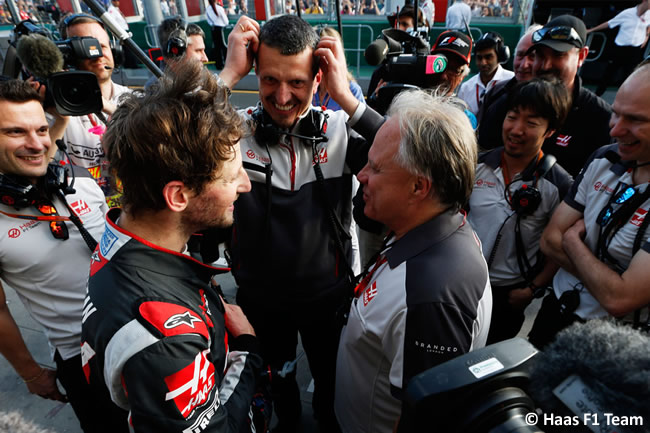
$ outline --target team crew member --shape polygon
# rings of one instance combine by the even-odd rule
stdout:
[[[588,33],[605,29],[619,27],[618,32],[614,41],[614,48],[611,52],[611,57],[608,61],[607,67],[600,83],[595,93],[600,96],[605,92],[616,72],[622,68],[624,77],[628,76],[635,66],[640,60],[650,34],[650,0],[642,0],[637,6],[623,10],[612,19],[587,30]]]
[[[209,0],[209,5],[206,9],[206,18],[211,28],[211,32],[213,47],[213,56],[216,68],[220,70],[224,68],[227,48],[225,41],[223,31],[228,24],[228,18],[224,8],[222,0]]]
[[[225,304],[208,282],[219,270],[202,264],[186,254],[186,243],[193,232],[210,227],[227,227],[233,222],[233,203],[240,193],[250,191],[250,183],[242,167],[238,141],[241,135],[241,121],[227,99],[227,93],[210,73],[196,62],[186,62],[176,70],[177,76],[164,78],[148,92],[127,98],[115,113],[104,139],[111,165],[124,184],[123,210],[113,209],[107,214],[106,229],[92,260],[83,320],[82,363],[92,382],[109,391],[114,402],[131,413],[129,422],[135,432],[173,432],[188,431],[241,432],[248,428],[248,416],[256,379],[261,364],[253,329],[238,307]]]
[[[227,63],[220,76],[231,87],[250,70],[255,55],[255,69],[259,80],[260,104],[240,112],[253,133],[241,141],[244,165],[251,179],[252,191],[237,201],[231,248],[234,275],[239,286],[237,300],[255,328],[262,344],[265,359],[275,369],[296,358],[297,339],[300,334],[314,381],[313,410],[322,430],[334,433],[337,429],[333,409],[334,370],[339,327],[336,321],[336,313],[349,289],[351,243],[348,233],[351,220],[352,175],[362,168],[367,159],[368,143],[349,131],[345,121],[350,117],[362,125],[378,125],[383,119],[372,111],[364,112],[359,100],[354,98],[351,108],[334,99],[345,111],[322,111],[311,106],[311,102],[322,76],[319,70],[319,58],[313,54],[319,37],[309,24],[296,16],[285,15],[266,22],[260,31],[255,21],[242,17],[230,35]],[[283,378],[277,377],[271,383],[279,430],[296,431],[299,427],[301,404],[295,373]],[[346,73],[341,79],[349,92]],[[328,92],[333,81],[326,81]],[[362,109],[354,116],[359,104]]]
[[[343,432],[393,432],[402,410],[401,393],[412,376],[462,353],[485,345],[491,313],[491,293],[486,263],[481,253],[480,244],[469,224],[459,210],[470,197],[477,157],[474,131],[458,102],[418,91],[399,93],[389,111],[389,119],[377,132],[368,156],[368,163],[358,176],[363,188],[366,216],[386,225],[391,232],[381,253],[357,288],[349,310],[349,318],[340,339],[336,371],[336,414]],[[354,98],[343,80],[346,64],[341,45],[334,40],[323,38],[316,53],[323,57],[328,88],[335,99],[348,112],[355,106]]]
[[[550,21],[542,28],[533,33],[532,38],[534,54],[533,74],[539,78],[552,77],[559,78],[570,92],[572,99],[571,109],[563,126],[546,140],[542,149],[545,153],[554,155],[561,166],[567,170],[572,176],[576,176],[592,152],[598,147],[610,142],[609,131],[607,126],[611,112],[609,104],[581,85],[581,79],[577,74],[588,53],[588,49],[585,45],[586,37],[586,29],[584,23],[578,18],[567,15],[562,15]],[[483,121],[484,125],[492,130],[492,134],[485,134],[483,128],[479,132],[479,146],[483,149],[491,149],[503,145],[500,132],[500,122],[496,128],[491,126],[492,122]],[[493,103],[495,109],[499,110],[498,104],[506,104],[504,100]]]
[[[474,115],[478,115],[481,106],[486,93],[494,87],[499,81],[506,81],[514,77],[514,72],[504,69],[501,65],[509,60],[510,53],[500,34],[493,32],[485,32],[476,43],[475,48],[475,61],[478,68],[479,72],[462,84],[458,92],[458,97],[466,102],[470,110]]]
[[[108,166],[101,143],[101,138],[105,128],[104,121],[94,114],[84,116],[70,117],[64,136],[71,164],[86,168],[96,180],[111,204],[117,204],[117,194],[119,190],[116,180],[110,175]],[[81,60],[76,67],[81,70],[89,71],[96,75],[102,95],[103,103],[103,108],[102,112],[105,117],[112,115],[115,110],[121,95],[130,92],[127,87],[114,83],[111,78],[112,73],[116,66],[108,35],[101,21],[92,15],[80,14],[67,16],[60,24],[60,31],[62,38],[81,37],[93,37],[99,41],[102,51],[102,57],[90,60]]]
[[[542,297],[558,266],[543,257],[539,249],[539,239],[554,210],[569,189],[572,179],[565,170],[556,164],[553,156],[545,155],[541,150],[544,140],[560,127],[569,110],[570,100],[567,90],[559,80],[549,81],[536,79],[515,85],[510,94],[507,113],[503,125],[503,140],[506,146],[480,154],[473,191],[470,198],[469,219],[481,240],[483,253],[488,263],[493,299],[493,312],[488,339],[489,344],[517,336],[525,318],[524,311],[535,295]]]
[[[24,381],[30,392],[46,399],[69,401],[85,432],[127,432],[126,414],[113,405],[108,397],[89,387],[82,372],[80,350],[82,313],[91,253],[89,242],[100,238],[107,206],[101,190],[85,170],[75,169],[74,186],[67,179],[73,175],[55,162],[51,164],[48,155],[52,146],[48,132],[48,125],[38,94],[25,81],[13,80],[0,83],[0,278],[16,292],[33,319],[44,328],[57,370],[40,367],[28,350],[8,309],[3,288],[0,283],[0,351]],[[72,221],[73,215],[79,216],[82,229]],[[57,378],[65,390],[64,396],[57,386]]]
[[[594,153],[577,179],[568,195],[558,207],[542,237],[541,247],[544,253],[562,266],[553,280],[553,292],[545,298],[529,336],[531,342],[540,347],[551,341],[558,331],[572,322],[610,316],[622,317],[650,304],[648,285],[650,278],[650,235],[647,229],[650,220],[647,216],[650,205],[650,116],[650,106],[646,103],[650,97],[650,64],[646,61],[621,86],[614,102],[610,134],[618,143],[601,148]],[[639,323],[639,318],[626,318]]]
[[[513,61],[514,76],[510,80],[498,82],[490,89],[486,93],[478,113],[477,118],[479,126],[478,134],[488,133],[500,135],[501,131],[493,126],[502,124],[505,114],[506,107],[504,103],[497,104],[500,110],[498,113],[492,108],[492,104],[501,99],[507,99],[509,91],[518,83],[528,81],[533,78],[533,74],[532,69],[534,57],[534,53],[529,51],[532,46],[532,33],[543,26],[536,24],[528,28],[525,34],[521,37],[516,46]]]

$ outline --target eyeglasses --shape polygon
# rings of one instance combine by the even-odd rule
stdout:
[[[49,220],[49,227],[52,234],[55,239],[66,240],[69,238],[69,233],[64,221],[58,220]],[[58,213],[54,205],[46,202],[36,203],[37,210],[44,215],[49,216],[58,216]]]
[[[613,204],[622,204],[624,203],[636,194],[637,191],[632,187],[624,183],[620,183],[613,197],[610,201],[601,211],[598,216],[596,221],[601,227],[605,227],[609,222],[614,212],[613,208]]]
[[[557,26],[559,27],[547,28],[541,28],[533,33],[532,38],[533,43],[537,43],[543,40],[556,40],[571,43],[577,43],[582,47],[584,43],[578,33],[574,28],[566,26]]]

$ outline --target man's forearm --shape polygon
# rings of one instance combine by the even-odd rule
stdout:
[[[9,362],[20,377],[24,380],[29,380],[39,375],[42,371],[42,367],[36,362],[27,348],[18,328],[6,305],[0,306],[0,352]]]
[[[545,256],[567,271],[575,275],[576,271],[575,265],[562,247],[562,232],[554,229],[553,231],[544,233],[540,241],[540,247]]]

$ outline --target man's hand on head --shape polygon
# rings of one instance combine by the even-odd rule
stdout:
[[[327,36],[323,36],[320,40],[316,49],[313,54],[320,57],[320,66],[323,73],[322,81],[326,86],[328,92],[333,100],[337,102],[346,113],[351,116],[353,115],[360,102],[351,92],[347,76],[348,72],[347,63],[342,45],[337,37]]]
[[[253,66],[253,62],[259,46],[259,38],[260,26],[256,21],[246,16],[242,16],[237,22],[234,27],[228,38],[228,48],[225,66],[219,75],[223,81],[230,89],[245,76],[247,75]]]

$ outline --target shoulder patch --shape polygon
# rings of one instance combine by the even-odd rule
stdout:
[[[139,305],[138,310],[139,314],[146,323],[152,326],[161,334],[166,337],[184,334],[198,334],[209,340],[209,336],[206,325],[202,318],[195,312],[185,306],[168,302],[156,301],[146,301]]]

